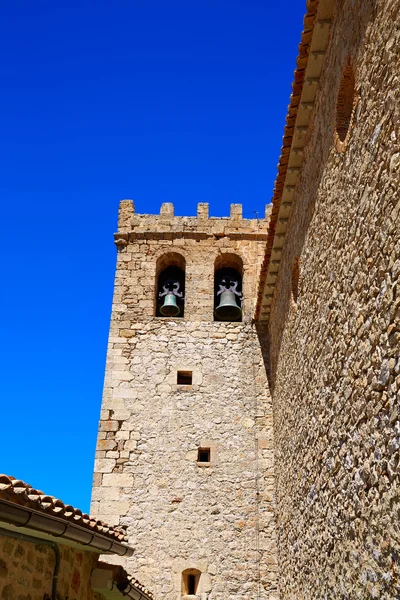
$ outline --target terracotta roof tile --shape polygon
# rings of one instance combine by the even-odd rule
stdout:
[[[143,595],[143,599],[155,600],[154,594],[145,586],[132,576],[120,565],[116,565],[101,561],[99,561],[97,567],[111,572],[114,581],[117,585],[123,595],[132,598],[129,592],[132,590],[128,588],[134,588],[138,592]],[[125,587],[126,583],[128,583],[129,587]]]
[[[96,533],[100,533],[105,536],[120,543],[128,541],[124,531],[114,527],[112,527],[72,506],[64,504],[61,500],[35,489],[25,482],[4,474],[0,474],[0,499],[6,500],[13,503],[31,508],[37,511],[43,512],[74,523],[90,530]]]
[[[156,600],[154,594],[150,591],[142,584],[137,580],[128,574],[128,580],[131,586],[139,590],[146,596],[152,600]]]

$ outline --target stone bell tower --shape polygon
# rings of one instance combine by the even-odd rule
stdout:
[[[159,215],[135,215],[133,201],[125,200],[120,204],[118,232],[115,237],[118,255],[104,391],[98,437],[91,510],[95,516],[125,528],[136,551],[125,567],[147,585],[160,600],[196,599],[201,600],[277,600],[275,534],[272,411],[259,336],[252,321],[259,272],[266,241],[267,219],[242,219],[242,205],[232,204],[230,218],[209,218],[207,204],[199,204],[197,217],[174,217],[173,204],[163,204]]]

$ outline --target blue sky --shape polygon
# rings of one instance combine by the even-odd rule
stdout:
[[[134,198],[137,212],[157,213],[162,202],[174,202],[176,214],[195,215],[197,202],[209,202],[212,216],[229,215],[229,203],[240,202],[248,216],[255,210],[262,214],[271,197],[306,2],[271,3],[266,0],[189,2],[181,0],[90,2],[85,0],[53,1],[7,0],[3,3],[0,41],[2,94],[0,98],[2,229],[1,239],[3,292],[0,299],[3,318],[1,351],[3,424],[0,440],[0,472],[8,473],[87,511],[89,507],[93,462],[101,398],[115,263],[114,237],[119,199]]]

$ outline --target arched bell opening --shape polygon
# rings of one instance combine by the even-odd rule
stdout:
[[[156,276],[156,307],[155,314],[159,317],[184,317],[185,293],[185,270],[186,262],[183,256],[177,253],[170,253],[160,257],[157,263]]]
[[[197,596],[199,589],[199,585],[201,573],[198,569],[192,569],[188,568],[182,572],[182,588],[181,592],[183,597],[190,596]]]
[[[214,291],[214,321],[231,321],[236,322],[242,320],[242,282],[243,264],[241,258],[233,254],[225,254],[218,256],[215,262]]]

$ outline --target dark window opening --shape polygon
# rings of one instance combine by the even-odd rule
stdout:
[[[156,309],[156,316],[161,317],[184,317],[185,291],[185,279],[184,260],[182,257],[182,267],[175,265],[170,265],[161,270],[157,278]]]
[[[190,371],[178,371],[177,374],[177,384],[180,385],[192,385],[192,372]]]
[[[196,576],[194,575],[188,575],[188,595],[195,595],[196,591]]]
[[[199,448],[198,451],[198,462],[201,463],[209,463],[210,461],[210,448]]]

